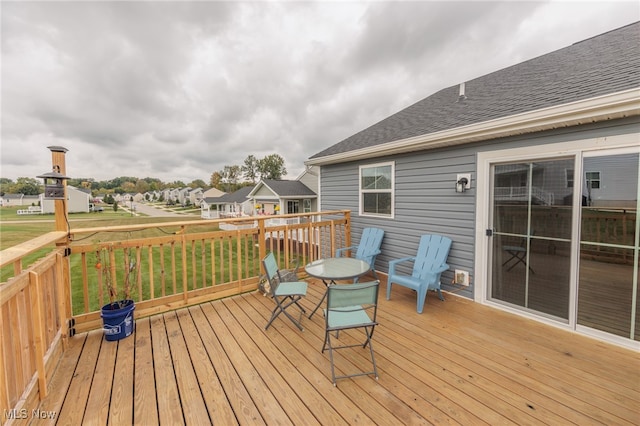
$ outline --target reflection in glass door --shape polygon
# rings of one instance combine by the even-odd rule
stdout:
[[[491,168],[491,193],[490,220],[492,231],[488,298],[494,302],[561,322],[588,333],[603,333],[640,342],[640,305],[639,288],[640,224],[637,219],[640,195],[640,155],[637,149],[582,153],[579,157],[558,158],[507,163],[492,163]]]
[[[571,233],[573,216],[574,158],[562,158],[536,161],[492,165],[493,192],[492,197],[492,221],[493,225],[491,282],[489,298],[493,301],[567,322],[569,318],[571,295]]]
[[[638,286],[639,226],[637,219],[640,166],[638,153],[627,154],[587,156],[583,159],[583,205],[581,209],[581,224],[577,314],[577,325],[640,341]]]

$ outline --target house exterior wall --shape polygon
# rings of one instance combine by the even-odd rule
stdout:
[[[267,198],[278,199],[277,195],[272,192],[267,186],[263,185],[262,184],[254,194],[255,199],[256,198]]]
[[[90,194],[84,192],[68,186],[67,189],[67,211],[70,213],[78,213],[89,212],[89,206],[91,198]],[[55,201],[51,199],[44,199],[43,194],[41,196],[42,213],[55,213]]]
[[[593,206],[605,207],[635,207],[635,199],[631,199],[625,198],[624,194],[628,194],[632,192],[635,187],[635,183],[630,179],[620,178],[616,179],[614,176],[633,176],[636,172],[637,157],[628,154],[627,161],[620,161],[619,157],[616,162],[606,163],[607,160],[599,160],[598,166],[591,166],[589,158],[585,160],[585,172],[599,172],[600,176],[599,187],[590,189],[590,199]],[[617,173],[611,173],[615,167]]]
[[[39,201],[39,196],[34,196],[19,194],[6,194],[4,197],[0,198],[1,202],[0,201],[0,206],[25,206],[38,205]]]
[[[363,228],[371,226],[379,227],[385,230],[385,236],[381,248],[382,252],[376,259],[376,269],[388,273],[388,260],[415,255],[420,235],[430,233],[445,235],[453,239],[453,243],[448,260],[451,269],[442,274],[443,289],[452,289],[448,285],[453,279],[453,269],[465,269],[474,277],[475,245],[476,173],[477,169],[476,156],[478,152],[525,147],[546,145],[584,139],[634,133],[640,134],[640,119],[634,118],[567,128],[558,130],[463,145],[456,147],[421,151],[338,164],[322,166],[320,183],[321,191],[321,210],[348,209],[352,210],[352,241],[358,242]],[[359,216],[359,166],[393,160],[395,167],[395,213],[393,218]],[[463,193],[456,193],[453,187],[458,173],[472,173],[471,189]],[[457,293],[473,299],[473,279],[471,285]]]
[[[206,191],[203,192],[202,197],[203,198],[212,198],[219,197],[225,194],[226,193],[216,188],[211,188]]]
[[[319,179],[318,177],[319,169],[317,166],[313,166],[310,170],[306,170],[299,178],[298,180],[306,186],[317,194],[319,191],[318,183]]]

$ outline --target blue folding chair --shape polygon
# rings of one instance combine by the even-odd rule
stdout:
[[[377,305],[379,281],[372,282],[329,286],[327,292],[327,307],[324,311],[325,315],[325,338],[322,351],[329,350],[333,385],[336,386],[336,379],[373,374],[377,380],[378,376],[371,339],[377,322]],[[369,346],[369,350],[373,367],[372,371],[336,376],[334,364],[333,350],[357,347],[364,347]],[[332,343],[331,336],[332,331],[336,333],[336,339],[339,332],[358,328],[363,329],[365,336],[364,343],[349,344],[345,343],[336,345]]]
[[[286,277],[281,274],[273,253],[269,253],[262,261],[268,279],[270,284],[270,293],[276,304],[270,319],[266,325],[265,330],[269,327],[276,317],[282,313],[286,316],[303,332],[300,320],[305,311],[299,303],[302,297],[306,296],[307,290],[307,283],[299,281],[286,281]],[[296,320],[291,314],[285,310],[292,305],[296,305],[301,311],[300,318]]]
[[[387,286],[387,300],[390,299],[392,284],[398,284],[412,289],[417,292],[417,312],[422,313],[428,289],[437,291],[439,299],[444,301],[441,291],[441,282],[440,281],[441,273],[449,269],[449,265],[446,262],[452,243],[452,239],[439,235],[422,235],[416,256],[403,258],[395,260],[389,261],[389,270]],[[411,275],[402,274],[397,271],[398,265],[403,262],[410,262],[413,261],[413,267]]]
[[[339,249],[336,252],[336,256],[339,257],[343,256],[348,251],[355,251],[355,258],[362,260],[370,264],[371,270],[373,275],[377,280],[377,275],[374,268],[374,265],[377,255],[381,253],[380,249],[384,234],[384,230],[377,228],[364,228],[361,236],[360,243],[356,245]]]

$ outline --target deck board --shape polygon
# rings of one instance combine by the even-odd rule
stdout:
[[[415,296],[408,289],[394,287],[391,300],[385,300],[384,285],[380,293],[379,325],[373,339],[380,380],[367,376],[339,380],[337,388],[332,385],[328,353],[321,353],[325,324],[321,313],[302,319],[302,333],[284,316],[276,319],[268,330],[264,330],[274,302],[256,292],[137,320],[135,335],[116,342],[105,342],[99,330],[74,336],[52,380],[49,393],[39,408],[58,413],[58,425],[111,424],[366,424],[604,424],[611,425],[640,424],[640,355],[634,352],[487,307],[448,293],[445,303],[429,293],[423,314],[415,313]],[[354,348],[336,353],[336,368],[340,374],[371,368],[368,349]],[[301,303],[309,313],[325,291],[321,283],[310,280],[308,295]],[[362,340],[362,336],[343,331],[339,340],[348,343]]]
[[[156,398],[158,410],[158,418],[160,424],[183,424],[185,420],[183,416],[183,409],[180,398],[177,381],[173,366],[164,315],[158,315],[151,318],[151,333],[155,383],[155,387],[157,394]],[[142,419],[144,419],[144,413],[142,413]]]
[[[153,349],[151,337],[151,322],[149,318],[144,318],[136,321],[134,337],[135,341],[134,370],[134,383],[133,420],[135,424],[144,424],[146,421],[149,424],[158,424],[159,419],[158,415],[156,395],[156,389],[153,358]],[[112,414],[119,417],[124,415],[119,413]],[[112,408],[119,410],[117,407]]]

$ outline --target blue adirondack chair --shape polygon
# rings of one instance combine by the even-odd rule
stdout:
[[[446,264],[447,259],[452,242],[450,238],[438,235],[422,235],[416,256],[393,260],[389,262],[389,270],[387,288],[387,301],[390,297],[392,284],[398,284],[412,289],[417,292],[417,312],[422,313],[426,297],[427,291],[432,290],[437,291],[440,300],[444,300],[440,287],[440,281],[441,273],[449,269],[449,265]],[[413,261],[413,269],[411,275],[401,274],[397,272],[397,267],[399,263]]]
[[[377,280],[377,276],[374,267],[376,256],[381,253],[380,248],[384,234],[384,230],[377,228],[364,228],[361,236],[360,243],[356,245],[339,249],[336,252],[336,256],[339,257],[343,256],[348,250],[355,251],[355,258],[369,263],[373,275]]]

